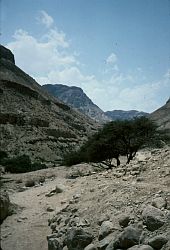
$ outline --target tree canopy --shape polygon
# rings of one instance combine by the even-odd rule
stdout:
[[[76,164],[82,162],[102,162],[112,169],[112,160],[116,158],[117,166],[121,164],[119,158],[121,154],[127,157],[127,163],[129,163],[135,156],[138,150],[144,147],[149,146],[158,145],[162,138],[162,133],[156,129],[157,127],[154,122],[149,119],[145,117],[141,117],[131,120],[117,121],[113,121],[106,124],[98,132],[88,139],[88,140],[78,151],[72,152],[64,157],[64,164],[69,165]]]

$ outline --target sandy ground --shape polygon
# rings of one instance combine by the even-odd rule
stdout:
[[[50,207],[56,208],[57,210],[62,208],[65,205],[60,203],[64,199],[69,199],[69,198],[75,190],[69,189],[68,185],[71,186],[72,180],[68,180],[61,176],[56,178],[53,180],[48,179],[47,182],[43,184],[43,186],[29,188],[23,192],[10,192],[9,194],[11,202],[16,204],[20,207],[22,207],[21,211],[18,211],[17,214],[10,216],[5,220],[1,226],[1,230],[2,248],[4,250],[39,250],[48,250],[46,236],[50,234],[51,231],[48,225],[48,220],[53,212],[47,212],[47,208]],[[45,195],[55,188],[57,184],[62,184],[67,191],[52,197],[46,197]],[[54,173],[57,170],[53,170]],[[16,177],[19,178],[19,176]]]
[[[143,182],[136,182],[136,176],[131,176],[123,178],[115,178],[114,171],[105,171],[87,176],[71,179],[66,178],[69,172],[67,168],[56,168],[38,171],[26,174],[12,175],[9,174],[4,176],[10,181],[5,183],[4,187],[8,190],[11,202],[16,204],[21,207],[16,214],[8,217],[1,226],[2,250],[48,250],[46,235],[51,234],[51,230],[48,225],[48,219],[52,217],[55,212],[60,210],[69,204],[70,200],[77,194],[80,196],[78,203],[69,206],[76,206],[79,212],[79,216],[90,221],[92,229],[97,232],[98,228],[96,229],[97,221],[103,213],[112,215],[115,226],[117,222],[117,216],[123,212],[130,212],[139,207],[144,203],[150,202],[156,193],[168,194],[170,185],[169,176],[162,176],[162,171],[169,170],[170,164],[169,150],[164,152],[164,155],[159,154],[153,156],[142,154],[138,154],[138,160],[144,164],[147,164],[147,170],[142,173]],[[37,178],[40,176],[45,176],[46,180],[43,186],[31,187],[22,192],[17,192],[24,184],[25,180],[32,178]],[[55,189],[56,185],[62,186],[64,191],[51,197],[46,197],[46,194]],[[52,212],[47,211],[47,207],[54,208]],[[88,171],[87,165],[81,166]],[[147,157],[151,157],[149,162],[146,161]],[[22,178],[22,184],[17,182]],[[74,168],[70,171],[74,172]]]

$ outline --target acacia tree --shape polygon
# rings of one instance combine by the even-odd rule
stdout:
[[[153,145],[161,139],[160,134],[157,129],[157,127],[154,122],[149,119],[145,117],[139,117],[141,118],[136,118],[132,120],[118,121],[113,121],[104,125],[102,129],[101,129],[95,134],[76,152],[71,153],[71,154],[64,163],[68,165],[83,162],[102,162],[108,166],[109,168],[113,167],[112,163],[112,159],[115,158],[117,162],[117,166],[121,164],[119,159],[120,155],[127,155],[127,163],[129,163],[135,156],[138,150],[144,147]]]

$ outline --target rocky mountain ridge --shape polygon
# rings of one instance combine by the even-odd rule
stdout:
[[[125,111],[123,110],[112,110],[114,111],[109,111],[105,112],[106,116],[108,116],[111,120],[115,121],[113,120],[129,120],[135,118],[135,117],[148,116],[149,114],[145,112],[134,110]]]
[[[47,84],[43,85],[43,88],[47,90],[49,93],[58,98],[68,105],[76,109],[85,114],[91,118],[99,122],[108,122],[112,120],[119,120],[132,119],[135,117],[146,116],[149,114],[147,113],[134,110],[126,111],[121,110],[117,110],[109,111],[105,112],[99,108],[96,104],[93,103],[89,97],[85,94],[81,88],[74,86],[69,86],[61,84]]]
[[[96,130],[99,125],[89,118],[71,108],[56,98],[52,96],[47,92],[32,78],[15,65],[14,56],[11,51],[0,45],[0,51],[1,55],[0,62],[0,103],[1,107],[0,118],[1,147],[10,155],[15,155],[28,154],[33,160],[36,159],[42,161],[60,161],[63,155],[69,148],[78,146],[85,140],[89,134]]]
[[[69,87],[69,86],[61,84],[45,84],[47,85],[43,85],[43,88],[47,90],[49,93],[58,98],[65,103],[70,106],[90,117],[98,122],[106,122],[110,120],[105,114],[97,105],[93,103],[89,97],[85,94],[81,88],[74,86]]]

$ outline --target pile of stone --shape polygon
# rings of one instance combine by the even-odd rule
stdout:
[[[79,217],[78,210],[74,207],[72,205],[78,202],[79,197],[73,197],[73,202],[65,206],[61,211],[56,214],[49,220],[49,224],[52,230],[52,234],[47,237],[49,250],[88,250],[114,250],[118,249],[121,250],[125,249],[132,250],[157,250],[161,249],[168,250],[170,249],[170,213],[167,209],[167,203],[165,199],[161,197],[157,197],[152,201],[152,205],[145,205],[139,209],[141,214],[135,217],[138,219],[131,218],[131,215],[123,214],[118,218],[119,224],[119,228],[114,226],[113,222],[106,215],[99,219],[98,224],[98,231],[96,232],[92,229],[90,223],[86,220]]]

